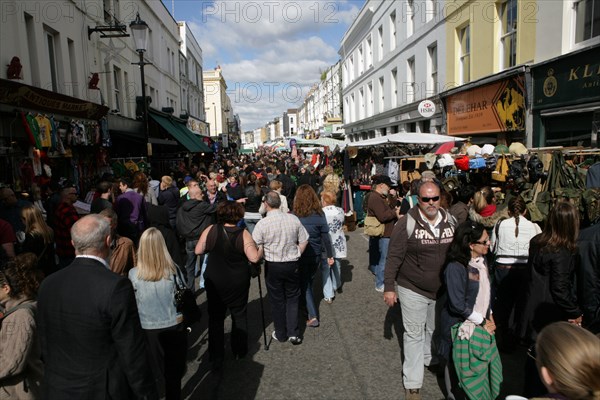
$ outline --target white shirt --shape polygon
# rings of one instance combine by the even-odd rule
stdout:
[[[516,264],[525,264],[528,260],[530,239],[542,232],[540,226],[528,220],[524,216],[519,216],[519,232],[518,237],[515,237],[516,222],[514,217],[509,218],[500,222],[498,229],[498,237],[496,237],[496,226],[492,232],[490,248],[496,256],[496,262],[507,265]]]
[[[442,221],[443,217],[439,210],[438,210],[436,219],[432,224],[429,220],[426,215],[422,212],[420,208],[418,208],[419,214],[420,212],[421,217],[428,225],[431,231],[437,239],[440,235],[439,225]]]

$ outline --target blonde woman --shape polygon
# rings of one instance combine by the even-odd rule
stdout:
[[[535,359],[539,374],[548,392],[542,399],[561,399],[596,400],[600,399],[600,339],[587,330],[570,323],[561,321],[549,325],[542,330],[537,339]]]
[[[21,208],[21,216],[25,225],[25,239],[21,246],[21,253],[25,253],[30,252],[35,254],[38,258],[38,267],[43,271],[46,276],[56,271],[56,267],[54,245],[54,235],[53,231],[46,223],[41,212],[37,207],[32,205]]]
[[[170,256],[163,237],[159,230],[155,228],[148,228],[141,236],[138,250],[136,267],[129,271],[129,278],[133,284],[141,325],[147,336],[151,359],[151,368],[160,391],[164,388],[166,399],[179,399],[181,395],[181,379],[184,373],[187,345],[187,340],[181,317],[177,312],[174,300],[175,279],[179,279],[179,285],[184,285],[177,271],[177,267]]]

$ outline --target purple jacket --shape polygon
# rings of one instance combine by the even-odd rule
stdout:
[[[117,198],[115,210],[118,216],[120,224],[129,222],[137,228],[140,233],[145,229],[147,216],[146,215],[146,209],[144,197],[132,189],[129,189]]]

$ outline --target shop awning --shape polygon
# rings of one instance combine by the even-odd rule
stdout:
[[[184,124],[167,117],[154,113],[150,113],[151,118],[155,121],[165,130],[170,134],[182,145],[190,152],[213,152],[201,139],[188,129],[186,128]]]
[[[420,144],[428,145],[465,140],[466,139],[451,136],[435,134],[406,132],[408,133],[402,133],[392,134],[380,137],[354,142],[348,142],[346,146],[357,147],[365,147],[389,143]]]

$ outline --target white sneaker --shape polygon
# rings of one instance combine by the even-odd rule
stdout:
[[[384,286],[380,286],[382,287],[377,287],[374,289],[378,292],[383,293],[384,291]]]

